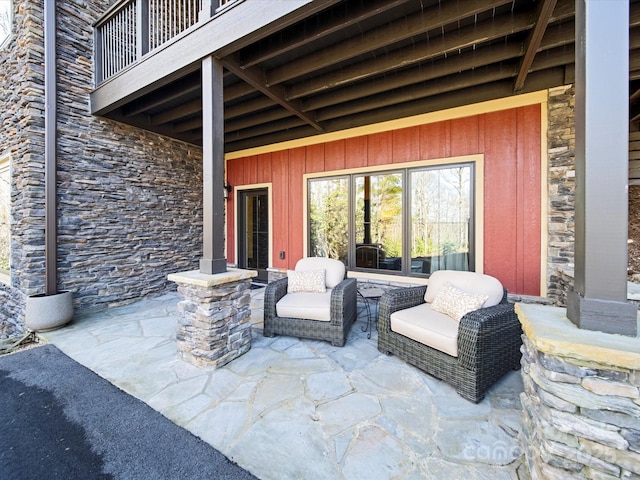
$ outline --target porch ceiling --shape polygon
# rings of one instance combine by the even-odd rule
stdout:
[[[225,66],[225,151],[232,151],[494,99],[566,84],[574,81],[574,18],[575,0],[346,0],[327,3],[328,7],[292,24],[274,25],[253,41],[214,53]],[[200,67],[194,65],[175,80],[107,112],[104,116],[199,145],[202,139]],[[630,29],[630,121],[640,121],[640,0],[631,0]]]

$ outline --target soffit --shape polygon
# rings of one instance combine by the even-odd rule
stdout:
[[[224,67],[225,148],[227,152],[285,141],[549,88],[573,82],[575,57],[574,38],[574,0],[359,0],[348,0],[335,3],[296,22],[272,29],[263,37],[217,54]],[[105,116],[195,144],[201,144],[202,136],[200,71],[191,69],[177,79],[108,112]],[[640,0],[632,0],[630,20],[630,121],[640,113]]]

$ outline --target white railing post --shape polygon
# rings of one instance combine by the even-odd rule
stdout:
[[[201,21],[205,21],[209,19],[212,15],[214,10],[214,3],[217,4],[219,0],[202,0],[201,7],[198,20]]]
[[[138,60],[149,51],[149,0],[136,0],[136,60]]]

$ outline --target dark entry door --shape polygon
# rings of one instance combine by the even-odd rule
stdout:
[[[258,274],[255,280],[267,283],[267,271],[269,259],[268,191],[264,189],[239,191],[238,226],[238,268],[257,270]]]

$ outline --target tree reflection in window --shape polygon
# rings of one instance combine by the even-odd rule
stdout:
[[[355,176],[355,233],[356,267],[390,270],[402,270],[402,172]]]
[[[308,189],[310,228],[310,256],[320,256],[338,259],[347,264],[348,252],[348,219],[349,213],[348,190],[348,177],[310,180]]]
[[[0,0],[0,45],[1,47],[10,36],[12,32],[12,23],[13,19],[12,8],[13,10],[12,0]]]
[[[310,179],[308,183],[309,240],[309,255],[340,259],[350,268],[424,276],[441,269],[474,270],[473,229],[473,163],[465,163],[428,167],[406,168],[385,172],[349,174],[337,177]]]
[[[0,272],[7,274],[10,268],[10,203],[11,199],[10,188],[10,180],[9,157],[2,157],[0,160]]]
[[[471,220],[471,166],[465,165],[419,171],[412,171],[410,175],[411,221],[411,247],[412,273],[431,273],[440,269],[461,270],[469,270],[470,262],[469,256]]]

